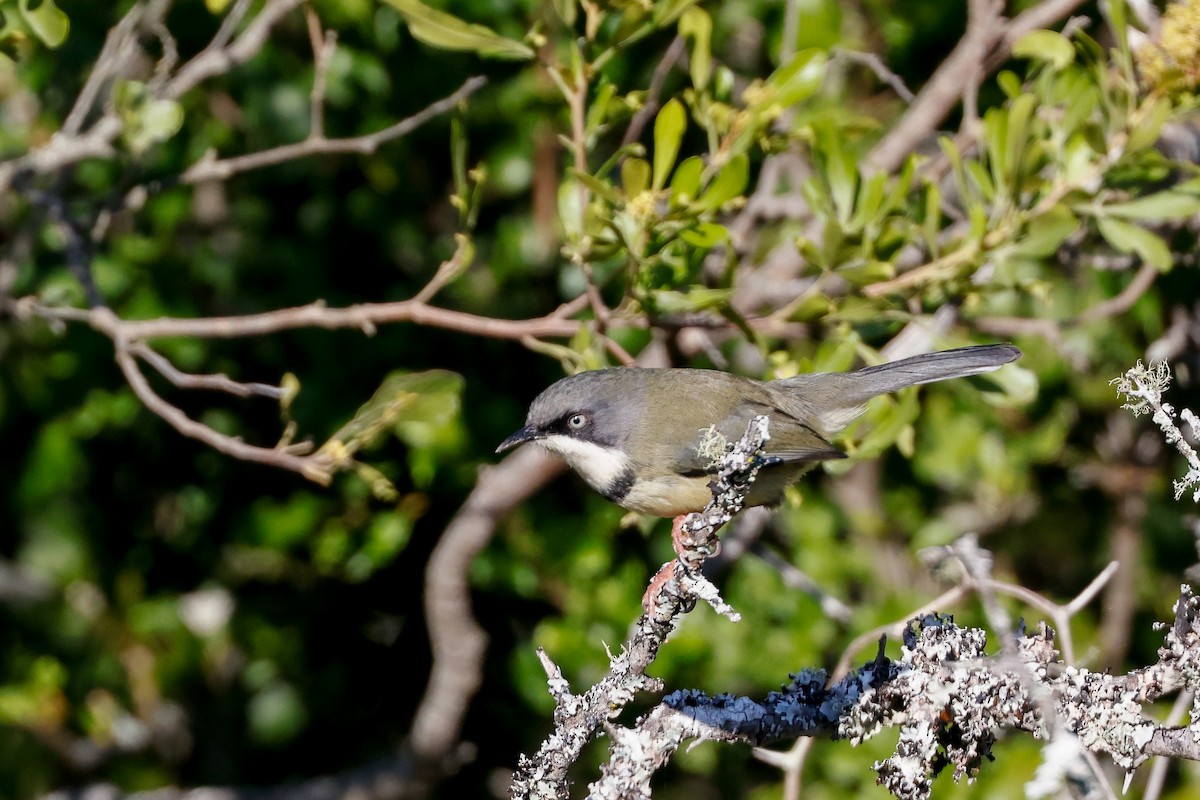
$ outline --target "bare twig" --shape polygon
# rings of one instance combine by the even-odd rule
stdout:
[[[350,154],[368,155],[374,153],[380,146],[408,134],[431,119],[448,111],[485,84],[487,79],[477,76],[469,79],[453,93],[411,116],[373,133],[355,137],[329,139],[310,136],[302,141],[224,159],[209,157],[196,162],[179,176],[177,181],[185,185],[217,180],[225,180],[237,174],[294,160],[319,155]]]
[[[222,374],[208,374],[204,375],[190,374],[178,369],[164,356],[140,341],[129,345],[130,352],[145,361],[177,388],[219,391],[243,398],[261,396],[279,400],[284,394],[284,390],[279,387],[268,384],[252,382],[248,383],[235,381]]]
[[[281,19],[301,4],[302,0],[268,0],[245,28],[236,38],[229,39],[230,29],[222,25],[214,39],[197,55],[182,65],[173,77],[163,85],[162,96],[171,99],[177,98],[211,77],[228,72],[256,56],[268,39],[270,32]]]
[[[879,80],[893,90],[906,103],[914,102],[916,96],[912,92],[904,83],[902,78],[888,68],[877,54],[839,47],[835,47],[832,52],[834,57],[861,65],[871,70]]]
[[[661,107],[660,98],[667,76],[685,52],[686,42],[682,36],[676,36],[655,68],[647,94],[642,106],[633,116],[622,140],[623,147],[639,140],[646,126]]]

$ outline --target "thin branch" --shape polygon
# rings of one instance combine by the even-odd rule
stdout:
[[[682,36],[676,36],[655,68],[643,105],[633,116],[621,142],[623,147],[639,140],[646,126],[660,108],[660,98],[667,76],[685,52],[686,42]]]
[[[107,81],[121,73],[129,61],[136,57],[136,32],[146,8],[140,4],[134,4],[120,21],[110,29],[95,63],[57,135],[61,137],[72,137],[80,131],[88,115],[93,109],[100,91]]]
[[[177,98],[211,77],[228,72],[253,58],[262,49],[275,25],[285,16],[301,4],[302,0],[268,0],[241,34],[231,41],[225,42],[216,37],[198,54],[180,67],[176,75],[163,86],[162,96],[171,99]],[[223,25],[218,31],[218,36],[228,35],[228,29]]]
[[[877,54],[838,47],[834,47],[832,53],[834,58],[850,61],[870,69],[880,81],[889,87],[906,103],[912,103],[916,97],[903,81],[901,77],[889,69]]]
[[[1141,267],[1130,282],[1119,294],[1088,309],[1079,315],[1076,321],[1082,324],[1109,318],[1123,314],[1129,310],[1149,289],[1161,273],[1154,265],[1144,261]]]
[[[130,352],[147,363],[177,388],[186,389],[199,389],[223,392],[242,398],[261,396],[277,400],[284,396],[285,391],[277,386],[255,382],[246,383],[235,381],[223,374],[192,374],[181,371],[164,356],[143,343],[137,341],[129,346]]]
[[[876,169],[887,172],[895,171],[909,154],[940,125],[962,97],[964,87],[963,76],[982,75],[992,71],[1010,55],[1012,46],[1019,37],[1029,30],[1048,26],[1071,13],[1084,0],[1046,0],[1010,20],[1002,16],[1002,2],[970,3],[971,14],[965,34],[948,57],[942,62],[897,123],[872,150],[867,159]]]
[[[369,155],[375,152],[380,146],[407,134],[434,118],[451,109],[486,83],[486,78],[476,76],[469,79],[452,94],[428,106],[419,112],[373,133],[355,137],[331,139],[309,137],[302,141],[225,159],[205,158],[195,163],[180,175],[176,181],[186,185],[209,181],[225,180],[239,173],[275,165],[289,161],[318,155],[351,154]]]
[[[335,31],[323,31],[319,18],[310,4],[306,3],[303,7],[314,60],[314,72],[313,83],[310,93],[310,121],[309,138],[321,140],[325,138],[325,113],[324,105],[328,70],[336,48],[337,37]]]

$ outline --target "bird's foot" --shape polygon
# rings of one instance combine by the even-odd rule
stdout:
[[[684,525],[689,515],[678,515],[673,519],[672,534],[672,540],[673,548],[678,558],[690,569],[696,569],[708,558],[715,556],[720,552],[720,541],[713,531],[699,538],[691,531],[685,529]],[[702,530],[711,531],[710,526],[704,526]]]
[[[698,538],[692,532],[685,529],[684,525],[687,514],[674,517],[672,528],[672,542],[677,558],[664,564],[651,580],[643,596],[642,604],[645,611],[649,613],[658,605],[660,593],[669,580],[676,575],[676,566],[682,566],[688,573],[697,573],[706,559],[717,554],[720,550],[720,542],[714,534]],[[687,610],[694,606],[695,598],[686,599]]]

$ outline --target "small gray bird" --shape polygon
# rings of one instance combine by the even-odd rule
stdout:
[[[746,506],[773,505],[781,500],[785,489],[818,461],[846,457],[828,439],[862,413],[869,398],[915,385],[989,372],[1020,357],[1021,351],[1008,343],[961,348],[922,355],[846,373],[812,373],[775,381],[762,381],[718,371],[698,369],[613,368],[586,372],[561,379],[542,392],[531,404],[525,426],[499,444],[498,453],[533,440],[562,458],[598,492],[624,508],[656,516],[675,517],[703,509],[711,498],[709,485],[720,459],[712,454],[711,439],[738,440],[752,418],[765,413],[769,419],[768,465],[762,468],[747,497]]]

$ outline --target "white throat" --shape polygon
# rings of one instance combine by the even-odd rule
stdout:
[[[624,476],[629,471],[629,459],[620,450],[559,434],[553,434],[540,439],[538,443],[559,456],[594,488],[603,493]]]

